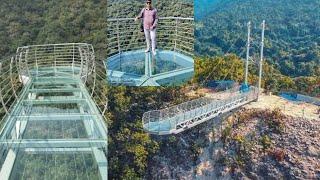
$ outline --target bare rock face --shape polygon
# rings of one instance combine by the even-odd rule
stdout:
[[[253,163],[250,170],[247,165],[243,168],[247,176],[252,178],[256,177],[270,179],[277,179],[281,178],[288,179],[320,179],[319,168],[320,170],[320,119],[308,119],[286,116],[283,120],[284,124],[284,128],[282,132],[268,131],[269,127],[267,129],[259,127],[264,124],[257,125],[255,128],[249,129],[252,131],[259,129],[265,129],[262,134],[260,130],[257,134],[270,136],[271,145],[265,152],[261,151],[264,147],[260,145],[255,145],[252,155],[249,156],[248,160]],[[235,131],[241,131],[242,128],[240,124]],[[253,123],[258,124],[254,121],[248,121],[252,124]],[[242,131],[243,135],[247,132]],[[247,127],[251,125],[246,125]]]
[[[279,111],[264,110],[251,108],[247,109],[243,108],[234,113],[231,113],[219,119],[214,119],[180,134],[172,136],[159,138],[162,149],[157,158],[153,158],[152,165],[153,172],[149,178],[172,179],[320,179],[320,119],[308,119],[290,116],[283,114]]]
[[[283,166],[289,170],[290,177],[294,178],[315,179],[319,179],[320,177],[319,171],[320,167],[320,120],[318,119],[311,120],[299,118],[291,118],[289,117],[286,123],[287,128],[286,132],[282,136],[282,141],[279,139],[277,139],[277,143],[287,151],[287,154]]]
[[[317,158],[320,158],[320,150],[315,148],[315,147],[311,145],[311,146],[308,147],[308,151],[307,151],[309,156]]]

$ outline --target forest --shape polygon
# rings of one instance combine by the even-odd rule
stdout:
[[[169,17],[167,16],[176,17],[192,17],[194,16],[193,9],[193,1],[189,0],[178,0],[174,1],[164,0],[153,0],[152,3],[153,7],[157,9],[159,18],[160,17]],[[137,16],[145,5],[145,1],[137,0],[129,0],[131,1],[123,0],[112,0],[108,1],[108,10],[107,14],[108,14],[107,18],[133,18]]]
[[[256,43],[251,50],[256,59],[258,58],[254,55],[259,53],[258,44],[261,39],[261,25],[262,20],[266,20],[266,31],[265,54],[268,63],[273,65],[283,74],[291,77],[308,76],[320,76],[320,28],[320,10],[320,2],[317,0],[300,0],[296,1],[290,0],[227,0],[208,3],[204,0],[201,1],[197,1],[196,6],[201,6],[205,8],[195,11],[196,25],[195,35],[196,39],[195,50],[197,55],[208,56],[222,55],[226,53],[234,53],[241,57],[245,58],[245,48],[247,39],[247,22],[252,20],[253,26],[253,39]],[[207,4],[206,8],[203,4]]]
[[[0,39],[2,43],[0,45],[0,53],[3,58],[10,56],[16,51],[17,47],[21,46],[39,44],[63,43],[76,42],[84,42],[93,44],[96,51],[96,57],[103,58],[106,51],[106,35],[105,37],[106,27],[107,1],[93,0],[94,1],[78,0],[70,0],[66,1],[62,0],[49,1],[37,0],[26,0],[22,1],[18,0],[5,0],[0,2]]]

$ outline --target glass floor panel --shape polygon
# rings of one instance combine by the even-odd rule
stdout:
[[[75,76],[66,68],[62,68],[63,74],[56,68],[44,68],[40,70],[43,75],[30,78],[26,77],[28,81],[25,85],[9,116],[5,120],[5,124],[1,132],[0,141],[0,179],[86,179],[107,179],[107,158],[105,153],[107,146],[107,130],[104,123],[104,120],[87,90],[79,76]],[[40,72],[32,71],[33,75]]]
[[[59,74],[60,75],[68,75],[79,74],[80,70],[80,68],[76,67],[73,68],[68,66],[58,66],[54,68],[53,69],[54,64],[52,64],[51,67],[41,67],[37,69],[34,69],[30,70],[30,74],[32,74],[32,76],[44,76],[49,77],[56,76],[58,72]]]
[[[129,74],[144,75],[145,71],[145,64],[146,58],[148,58],[146,53],[142,52],[131,52],[129,53],[125,52],[109,60],[107,65],[110,70],[125,72]]]
[[[161,131],[168,132],[174,127],[172,123],[168,119],[167,121],[165,120],[166,121],[152,122],[151,122],[144,124],[144,128],[148,129],[151,132],[159,132]]]
[[[151,86],[168,85],[172,85],[181,84],[191,79],[193,75],[194,69],[194,60],[190,57],[185,55],[178,52],[171,51],[165,50],[158,50],[155,56],[150,53],[145,53],[144,50],[136,50],[132,51],[122,52],[120,53],[108,58],[106,62],[107,70],[107,76],[109,83],[118,85],[139,86]]]
[[[74,103],[68,103],[64,104],[55,104],[37,105],[32,105],[29,109],[29,114],[32,115],[42,113],[53,114],[61,114],[76,113],[80,113],[80,111],[78,107],[78,104]]]
[[[67,84],[62,84],[60,83],[59,85],[58,81],[56,84],[52,83],[53,84],[37,84],[33,86],[33,89],[47,89],[62,88],[78,88],[80,87],[76,84],[69,83]]]
[[[180,54],[168,51],[159,51],[159,52],[156,56],[152,56],[151,62],[152,74],[154,75],[158,74],[172,71],[190,67],[193,67],[193,62],[190,62],[187,57]]]
[[[11,174],[10,179],[14,180],[35,179],[41,179],[45,180],[60,179],[98,180],[101,179],[97,163],[92,152],[47,152],[19,151],[16,158],[20,160],[13,165],[13,170],[15,173]]]
[[[32,121],[27,124],[25,131],[23,135],[23,139],[63,139],[82,138],[88,138],[88,135],[86,131],[85,126],[83,121]]]

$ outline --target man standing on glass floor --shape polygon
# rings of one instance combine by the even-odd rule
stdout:
[[[146,4],[145,8],[142,9],[140,13],[135,19],[135,21],[142,18],[143,20],[143,27],[145,35],[146,40],[147,48],[145,51],[146,53],[150,51],[150,40],[151,42],[152,51],[153,55],[156,55],[156,30],[158,21],[158,17],[156,8],[153,8],[152,5],[152,1],[150,0],[146,0]]]

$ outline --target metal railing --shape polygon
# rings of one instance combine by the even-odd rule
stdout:
[[[167,134],[178,133],[188,128],[192,127],[207,120],[216,116],[226,111],[231,110],[242,105],[257,99],[258,95],[258,89],[252,86],[250,91],[245,93],[235,92],[226,92],[229,94],[227,96],[223,97],[219,100],[206,97],[204,97],[186,102],[178,105],[159,110],[155,110],[144,113],[142,118],[143,122],[144,129],[150,133],[159,134]],[[164,129],[163,126],[167,126]]]
[[[157,48],[159,49],[176,51],[184,54],[189,56],[193,56],[194,52],[194,18],[172,17],[160,17],[158,21],[157,30]],[[108,28],[107,33],[108,44],[107,57],[110,57],[116,54],[121,54],[121,52],[131,51],[134,50],[145,49],[146,45],[144,34],[141,30],[141,21],[135,22],[133,18],[111,18],[107,20],[108,24]]]
[[[105,114],[107,106],[106,81],[106,73],[104,60],[99,61],[95,59],[94,50],[92,45],[84,43],[70,43],[66,44],[50,44],[19,47],[14,57],[10,59],[6,59],[0,62],[0,136],[0,176],[5,179],[9,178],[11,174],[17,174],[16,170],[13,165],[16,161],[20,161],[18,154],[22,152],[30,149],[36,153],[42,153],[48,151],[64,153],[70,150],[74,152],[81,151],[91,152],[96,161],[102,179],[107,179],[107,129],[104,122],[106,119]],[[43,125],[48,122],[53,123],[53,127]],[[79,130],[77,126],[83,123],[83,130]],[[68,128],[73,130],[74,133],[68,135]],[[36,131],[31,130],[35,127]]]
[[[302,94],[298,92],[292,91],[282,91],[278,93],[283,97],[287,97],[291,99],[298,100],[296,101],[301,101],[313,104],[320,106],[320,98],[314,97],[308,95]]]
[[[96,104],[96,105],[103,116],[106,111],[107,105],[107,96],[103,89],[106,89],[106,73],[104,60],[95,60],[94,50],[92,45],[84,43],[67,43],[63,44],[54,44],[36,45],[20,47],[16,50],[16,55],[10,59],[4,59],[0,63],[0,128],[6,116],[10,114],[10,111],[17,100],[24,86],[33,78],[48,74],[53,72],[47,69],[53,68],[57,74],[60,73],[66,73],[75,77],[79,77],[86,86],[87,89]]]
[[[52,44],[38,45],[19,47],[16,53],[16,58],[18,62],[20,75],[26,76],[28,77],[41,75],[42,73],[46,73],[46,68],[61,68],[66,67],[70,68],[72,75],[80,75],[86,81],[87,76],[92,73],[95,61],[94,52],[93,46],[88,44],[82,43],[71,43],[69,44]]]
[[[8,115],[11,111],[13,105],[14,105],[18,98],[23,86],[21,76],[19,76],[18,66],[16,61],[15,58],[8,59],[2,60],[0,63],[0,99],[1,103],[0,108],[0,128],[2,128],[4,122],[3,120],[7,114]]]

